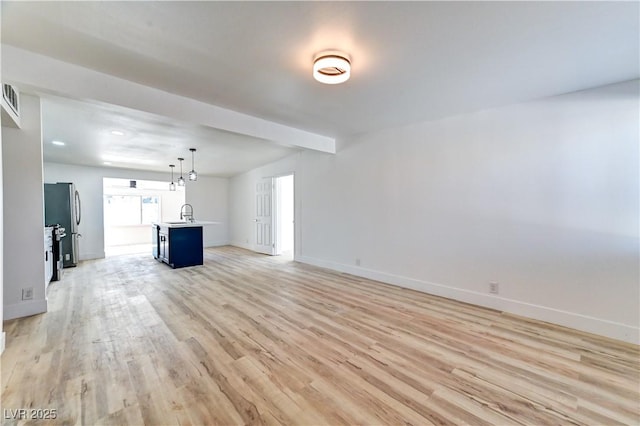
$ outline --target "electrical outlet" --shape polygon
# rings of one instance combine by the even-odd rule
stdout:
[[[499,294],[499,283],[497,282],[490,282],[489,285],[489,292],[493,294]]]
[[[362,261],[358,258],[355,259],[355,264],[356,266],[360,266],[361,262]]]
[[[22,300],[32,300],[33,298],[33,288],[23,288],[22,291]]]
[[[65,260],[69,261],[70,259],[70,254],[65,254]]]

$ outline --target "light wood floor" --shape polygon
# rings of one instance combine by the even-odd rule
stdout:
[[[299,424],[306,425],[373,424],[405,425],[454,424],[575,424],[604,425],[640,423],[639,347],[333,272],[248,252],[237,248],[206,249],[205,266],[173,270],[146,255],[131,255],[86,262],[65,272],[64,281],[50,285],[48,314],[5,322],[8,346],[2,357],[2,409],[23,408],[57,409],[57,424]]]

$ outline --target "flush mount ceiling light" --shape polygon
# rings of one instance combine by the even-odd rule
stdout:
[[[119,136],[123,136],[126,134],[122,131],[118,130],[112,130],[111,133],[112,135]]]
[[[185,186],[185,180],[183,177],[182,163],[184,160],[184,158],[178,158],[178,159],[180,163],[180,177],[179,177],[177,182],[178,184],[178,186]]]
[[[171,191],[175,191],[176,190],[176,186],[173,180],[173,170],[175,166],[176,165],[170,164],[169,166],[171,169],[171,182],[169,186],[169,190]]]
[[[194,152],[197,150],[194,148],[190,148],[189,151],[191,151],[192,155],[192,169],[189,173],[189,180],[192,181],[197,181],[197,173],[194,168]]]
[[[65,146],[65,142],[60,141],[56,140],[53,140],[51,143],[54,145],[61,146]]]
[[[339,52],[325,52],[318,55],[314,60],[313,71],[313,75],[316,80],[322,83],[329,84],[338,84],[347,81],[350,77],[350,73],[351,69],[350,60],[346,54]]]

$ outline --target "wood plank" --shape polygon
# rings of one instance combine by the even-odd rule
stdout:
[[[145,255],[128,255],[86,262],[65,271],[64,279],[48,287],[50,313],[4,322],[8,343],[1,359],[2,408],[41,408],[58,409],[57,424],[243,424],[266,425],[295,424],[411,424],[415,425],[476,424],[640,424],[640,350],[639,346],[332,271],[230,247],[206,249],[204,266],[173,270]]]

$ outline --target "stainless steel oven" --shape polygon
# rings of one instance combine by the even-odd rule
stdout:
[[[52,249],[53,267],[53,274],[51,280],[53,281],[57,281],[61,279],[63,274],[63,253],[62,242],[64,237],[66,237],[65,228],[58,224],[54,224],[52,225],[48,225],[52,230],[52,237],[53,245]]]

